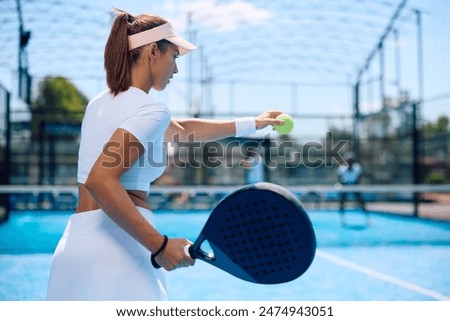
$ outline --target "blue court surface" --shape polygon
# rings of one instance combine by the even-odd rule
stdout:
[[[211,300],[218,301],[227,300],[301,301],[305,300],[336,301],[350,301],[399,300],[403,301],[450,300],[450,223],[433,221],[371,212],[372,225],[366,228],[364,213],[352,209],[346,213],[347,226],[341,228],[337,211],[317,210],[308,212],[315,228],[318,247],[316,256],[309,270],[298,279],[288,283],[276,285],[260,285],[242,281],[199,260],[194,267],[180,269],[166,274],[170,300]],[[65,212],[51,212],[25,211],[13,213],[7,223],[0,225],[0,300],[44,300],[52,253],[71,213]],[[208,212],[178,212],[157,212],[158,229],[171,237],[185,237],[194,241],[207,218]]]

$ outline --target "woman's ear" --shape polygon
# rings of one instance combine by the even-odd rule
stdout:
[[[156,43],[150,43],[148,47],[148,55],[150,59],[152,59],[156,58],[157,54],[157,52],[159,49]]]

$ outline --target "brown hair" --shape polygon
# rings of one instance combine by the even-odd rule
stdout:
[[[106,73],[107,84],[111,92],[114,96],[124,91],[128,90],[131,85],[131,66],[139,59],[142,47],[129,50],[128,36],[159,26],[167,22],[164,18],[155,15],[147,14],[138,15],[134,17],[127,12],[117,9],[113,9],[115,17],[108,40],[105,47],[104,58],[104,66]],[[158,47],[162,52],[166,52],[170,42],[164,39],[157,42]]]

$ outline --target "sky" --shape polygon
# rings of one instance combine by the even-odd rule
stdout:
[[[353,104],[352,87],[360,70],[377,44],[401,0],[341,0],[331,1],[317,0],[279,1],[233,0],[154,1],[140,0],[99,0],[94,3],[84,0],[67,2],[55,0],[21,0],[25,28],[33,32],[27,49],[29,69],[36,83],[46,75],[65,75],[89,98],[105,88],[103,65],[103,48],[110,29],[109,10],[114,6],[134,14],[152,12],[169,19],[181,35],[189,39],[200,47],[193,54],[179,58],[179,73],[164,92],[154,94],[166,104],[176,117],[199,111],[205,117],[233,117],[237,115],[255,115],[267,109],[280,109],[296,116],[295,134],[301,136],[320,136],[331,126],[348,127]],[[450,115],[450,0],[408,0],[395,26],[399,34],[398,42],[391,33],[385,41],[385,95],[395,99],[405,90],[412,99],[424,98],[422,113],[425,120],[433,120],[442,115]],[[0,56],[1,82],[5,87],[14,89],[17,66],[17,19],[14,0],[2,0],[0,4],[1,10],[0,42],[4,51]],[[377,110],[380,104],[379,57],[376,53],[362,76],[361,105],[363,112],[369,113]],[[423,45],[423,90],[420,91],[416,19],[413,9],[420,10],[422,19]]]

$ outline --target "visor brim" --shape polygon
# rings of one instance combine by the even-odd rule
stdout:
[[[196,49],[197,47],[193,44],[181,37],[177,35],[165,38],[168,41],[178,46],[179,50],[180,56],[184,55],[191,51]]]

